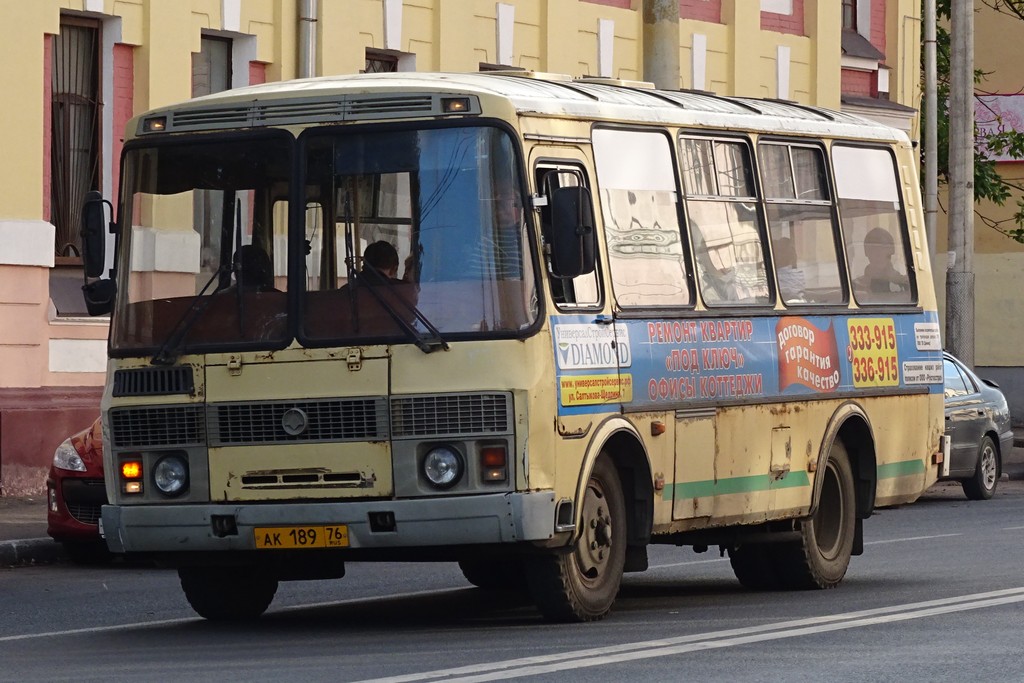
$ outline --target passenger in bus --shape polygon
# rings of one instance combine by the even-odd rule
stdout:
[[[404,283],[397,276],[399,261],[398,253],[395,247],[385,240],[379,240],[367,246],[363,255],[363,264],[361,275],[365,284],[379,284],[383,279],[395,283]]]
[[[895,251],[894,239],[888,231],[880,227],[876,227],[868,232],[864,240],[864,251],[868,262],[861,277],[855,281],[855,290],[862,295],[891,294],[909,290],[909,278],[905,273],[901,273],[893,266],[892,261]]]
[[[799,303],[806,302],[805,293],[805,278],[803,269],[799,268],[797,264],[797,254],[791,238],[783,237],[773,241],[773,253],[775,261],[778,287],[782,299],[787,303]]]
[[[234,257],[236,268],[236,281],[223,291],[232,290],[237,287],[240,280],[243,291],[252,292],[264,292],[279,291],[274,286],[274,278],[272,262],[268,254],[260,246],[253,244],[248,244],[241,247],[236,253]]]

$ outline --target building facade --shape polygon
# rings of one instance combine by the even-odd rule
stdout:
[[[87,317],[81,295],[80,212],[84,193],[95,190],[116,203],[122,131],[129,117],[153,107],[242,85],[307,76],[380,71],[470,71],[511,68],[642,81],[653,68],[651,41],[661,41],[659,57],[679,74],[676,86],[731,95],[777,98],[864,114],[917,135],[916,107],[919,98],[920,6],[916,0],[245,0],[1,0],[0,77],[8,102],[0,115],[4,163],[0,165],[0,481],[0,490],[7,494],[40,491],[54,446],[95,418],[104,377],[107,319]],[[659,21],[661,32],[648,30]]]
[[[989,202],[977,202],[974,213],[974,327],[975,349],[974,368],[982,377],[996,381],[1007,397],[1014,426],[1024,424],[1024,348],[1017,341],[1024,332],[1024,303],[1015,284],[1024,267],[1024,245],[1004,232],[1015,228],[1014,215],[1019,209],[1017,203],[1024,195],[1019,189],[1011,189],[1011,195],[1001,207]],[[975,110],[976,124],[981,129],[1024,131],[1024,80],[1019,67],[1024,54],[1024,32],[1024,19],[998,9],[998,2],[975,2],[974,67],[985,75],[976,86]],[[935,267],[937,293],[944,299],[948,241],[947,219],[948,201],[944,188],[940,188]],[[997,155],[997,172],[1014,188],[1021,188],[1024,172],[1024,161]]]

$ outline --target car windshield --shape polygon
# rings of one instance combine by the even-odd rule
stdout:
[[[510,137],[495,127],[463,127],[439,129],[355,133],[341,129],[318,130],[304,137],[306,166],[306,274],[300,334],[313,345],[358,340],[405,338],[413,341],[474,334],[513,334],[530,326],[539,315],[516,159]]]
[[[291,172],[291,136],[260,134],[221,140],[195,140],[185,143],[133,148],[126,152],[120,212],[118,298],[112,324],[111,343],[113,350],[151,350],[168,362],[184,350],[223,347],[280,345],[288,340],[286,308],[288,195]]]

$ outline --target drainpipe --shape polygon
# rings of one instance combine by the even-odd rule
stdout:
[[[298,21],[299,35],[299,43],[298,74],[299,78],[310,78],[317,76],[316,63],[316,51],[318,38],[317,31],[317,24],[318,4],[317,0],[300,0]]]
[[[643,0],[643,78],[647,81],[653,82],[658,88],[670,90],[680,89],[679,8],[679,0]]]
[[[937,131],[937,116],[936,13],[936,0],[925,0],[924,6],[925,98],[925,138],[924,142],[925,158],[924,209],[928,252],[934,264],[936,252],[938,202],[937,201],[937,164],[938,154]]]

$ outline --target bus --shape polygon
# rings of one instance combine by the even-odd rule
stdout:
[[[910,503],[935,481],[944,462],[941,341],[912,144],[903,133],[852,115],[786,101],[654,89],[650,84],[511,71],[467,74],[384,74],[325,77],[237,89],[150,111],[128,122],[116,208],[94,193],[84,205],[85,297],[92,313],[110,313],[109,362],[102,409],[109,504],[102,508],[102,532],[111,550],[175,567],[193,610],[207,619],[257,618],[269,607],[280,581],[342,577],[349,561],[456,561],[469,582],[485,590],[520,590],[550,622],[591,621],[609,613],[625,572],[645,571],[651,543],[717,549],[749,590],[834,588],[863,549],[864,523],[878,507]]]

